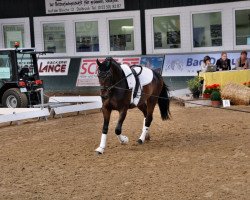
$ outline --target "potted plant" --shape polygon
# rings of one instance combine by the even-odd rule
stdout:
[[[203,92],[203,98],[208,99],[212,98],[211,97],[211,93],[214,91],[220,91],[220,85],[218,84],[214,84],[210,85],[206,85],[205,87],[205,90]]]
[[[220,91],[220,84],[213,84],[210,86],[212,89],[212,91]]]
[[[187,81],[189,89],[192,93],[194,98],[199,98],[201,91],[201,89],[202,85],[198,76],[197,77],[193,77],[195,78],[188,80],[190,81]]]
[[[212,92],[211,95],[211,102],[212,106],[217,107],[219,107],[221,104],[221,95],[219,91],[216,90]]]
[[[250,87],[250,81],[248,82],[244,82],[243,85],[247,86],[245,87]]]
[[[204,92],[203,93],[203,98],[206,99],[210,99],[211,97],[212,90],[208,88],[205,88]]]

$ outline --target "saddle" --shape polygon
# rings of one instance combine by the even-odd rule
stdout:
[[[131,68],[127,65],[126,64],[122,64],[121,67],[124,73],[127,78],[127,82],[129,89],[131,89],[132,90],[131,99],[130,103],[136,106],[138,105],[141,95],[142,91],[142,87],[152,82],[153,78],[153,73],[151,69],[137,65],[135,65],[131,66]]]

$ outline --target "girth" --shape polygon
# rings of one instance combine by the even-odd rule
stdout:
[[[131,70],[135,78],[136,82],[134,91],[133,96],[134,99],[137,95],[138,91],[138,90],[140,86],[139,78],[138,77],[140,74],[141,73],[137,74],[137,73],[132,67]]]

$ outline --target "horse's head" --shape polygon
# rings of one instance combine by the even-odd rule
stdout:
[[[98,66],[98,73],[97,75],[101,86],[108,86],[108,84],[111,84],[112,71],[111,70],[111,63],[113,59],[109,57],[107,58],[101,63],[97,58],[96,62]]]
[[[101,92],[101,96],[104,98],[108,98],[109,96],[110,91],[112,84],[112,73],[111,66],[113,59],[114,58],[108,57],[101,63],[97,58],[96,62],[98,66],[98,75],[99,82],[102,87]]]

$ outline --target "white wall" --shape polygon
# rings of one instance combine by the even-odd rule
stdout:
[[[250,1],[242,1],[238,2],[228,3],[194,6],[182,7],[145,10],[146,26],[146,50],[147,54],[156,54],[179,53],[203,52],[224,51],[231,51],[236,50],[249,49],[249,45],[236,46],[235,21],[235,10],[250,9]],[[221,12],[222,24],[222,46],[218,47],[193,47],[193,35],[192,18],[192,14],[203,13],[208,13],[211,12]],[[153,17],[160,16],[170,16],[172,15],[180,15],[181,39],[181,48],[175,49],[154,49],[153,19]],[[201,20],[205,23],[206,23],[206,20]]]

